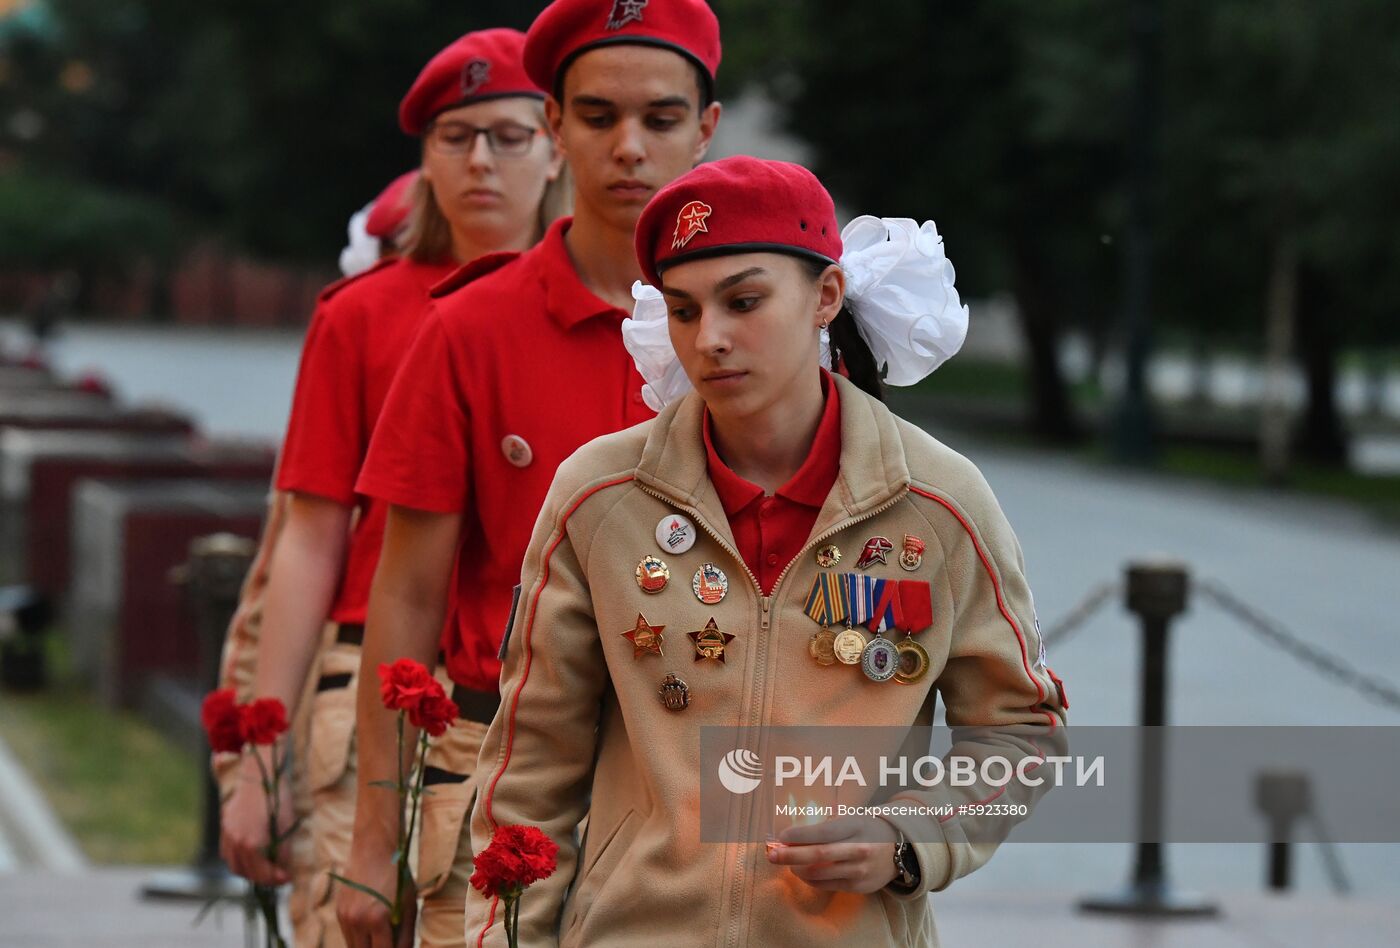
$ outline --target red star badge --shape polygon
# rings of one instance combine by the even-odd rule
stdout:
[[[711,207],[700,201],[693,201],[685,205],[678,214],[677,223],[673,239],[673,249],[683,248],[696,234],[704,232],[709,233],[705,222],[713,212]]]
[[[695,649],[694,661],[700,661],[707,658],[716,660],[724,664],[726,660],[725,647],[735,636],[719,629],[714,618],[710,618],[704,629],[687,633],[688,637],[693,641]]]
[[[662,655],[662,635],[665,625],[653,626],[647,622],[643,616],[639,613],[635,627],[620,634],[632,641],[634,649],[634,660],[648,653]]]

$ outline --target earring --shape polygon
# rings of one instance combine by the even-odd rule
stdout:
[[[819,342],[822,347],[830,347],[830,334],[826,322],[824,322],[820,324],[819,335]]]

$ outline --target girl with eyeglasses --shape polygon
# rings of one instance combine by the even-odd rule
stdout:
[[[402,131],[421,140],[421,167],[410,191],[408,220],[400,239],[401,254],[323,291],[305,345],[275,486],[290,497],[268,570],[252,694],[279,698],[294,715],[313,662],[318,661],[309,747],[295,749],[306,761],[312,796],[311,824],[318,877],[311,894],[314,931],[297,944],[345,944],[335,916],[329,872],[344,873],[350,846],[356,792],[354,706],[367,601],[384,531],[385,506],[355,492],[355,483],[390,382],[431,303],[429,289],[459,268],[490,255],[529,249],[557,211],[563,160],[544,131],[543,92],[526,74],[522,63],[523,33],[494,28],[467,34],[430,59],[402,101],[398,115]],[[441,884],[424,892],[419,927],[423,945],[460,944],[462,892],[447,886],[461,810],[466,806],[447,783],[426,800],[423,817],[424,840],[451,838],[446,852],[424,844],[417,876]],[[242,778],[223,808],[223,854],[233,870],[254,882],[277,885],[287,880],[287,867],[266,860],[266,806],[255,759],[244,759]],[[468,753],[452,745],[450,729],[442,746],[434,748],[432,764],[444,773],[471,769]]]

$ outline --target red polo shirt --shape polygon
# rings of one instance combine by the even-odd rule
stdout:
[[[599,299],[580,282],[563,242],[570,220],[555,221],[540,244],[505,266],[437,299],[390,392],[356,489],[388,503],[433,512],[463,514],[462,538],[454,574],[456,634],[444,637],[448,671],[456,683],[482,690],[497,689],[500,664],[496,658],[531,532],[558,465],[586,441],[652,418],[641,397],[642,380],[622,343],[621,323],[629,314]]]
[[[360,509],[350,539],[344,573],[329,618],[339,623],[364,623],[369,590],[380,552],[386,515],[384,504],[357,495],[354,488],[375,425],[396,370],[429,307],[429,289],[454,269],[454,263],[423,264],[405,258],[384,262],[357,276],[324,290],[305,341],[276,483],[280,490],[310,494]]]
[[[760,487],[737,475],[718,455],[711,434],[711,421],[707,410],[704,417],[703,435],[708,457],[708,471],[724,509],[739,553],[760,583],[765,595],[770,594],[779,576],[807,542],[822,507],[839,474],[841,443],[839,396],[826,371],[821,372],[825,406],[807,458],[792,478],[769,498]]]

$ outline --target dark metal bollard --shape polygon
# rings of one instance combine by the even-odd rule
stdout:
[[[48,686],[48,675],[45,647],[45,637],[52,622],[52,609],[48,598],[26,586],[0,587],[0,686],[15,691],[38,691]]]
[[[1186,610],[1189,597],[1189,573],[1185,564],[1171,560],[1133,561],[1126,567],[1126,606],[1140,617],[1143,632],[1144,650],[1142,666],[1140,723],[1142,727],[1139,767],[1138,812],[1139,840],[1132,879],[1124,891],[1079,901],[1081,911],[1175,917],[1215,915],[1219,907],[1202,897],[1173,890],[1164,865],[1162,835],[1164,753],[1167,683],[1167,636],[1171,620]]]
[[[1310,785],[1306,774],[1298,771],[1264,771],[1257,775],[1255,787],[1255,802],[1268,821],[1270,829],[1269,859],[1266,885],[1272,890],[1283,891],[1291,888],[1291,843],[1292,829],[1297,820],[1309,812],[1311,805]]]
[[[223,637],[237,604],[242,583],[256,549],[254,541],[225,533],[196,538],[191,544],[189,561],[171,579],[185,584],[188,599],[193,609],[200,646],[200,680],[208,691],[217,688]],[[156,875],[142,887],[144,898],[208,901],[212,899],[241,897],[245,889],[244,883],[229,872],[219,854],[220,826],[220,802],[218,788],[206,763],[204,768],[205,786],[200,849],[190,869]]]

